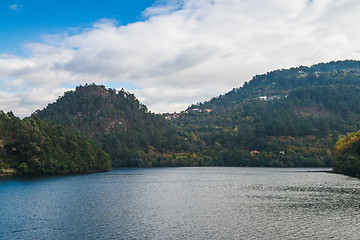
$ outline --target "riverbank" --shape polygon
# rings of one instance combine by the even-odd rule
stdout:
[[[0,169],[0,177],[11,177],[16,176],[17,173],[15,169],[10,168],[8,169]]]
[[[96,173],[107,172],[112,171],[112,169],[104,170],[92,170],[81,172],[60,173],[46,174],[28,174],[26,175],[22,174],[18,174],[16,170],[11,168],[9,169],[0,169],[0,177],[9,177],[28,176],[45,176],[60,175],[64,175],[83,174]]]

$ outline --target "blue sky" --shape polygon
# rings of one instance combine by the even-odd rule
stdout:
[[[66,32],[74,33],[85,28],[91,27],[94,22],[104,18],[112,19],[116,20],[119,25],[126,25],[133,22],[145,20],[141,13],[153,4],[156,0],[89,0],[85,1],[55,0],[24,0],[20,1],[8,0],[2,0],[0,4],[1,8],[0,17],[0,33],[1,39],[0,48],[0,52],[24,54],[21,49],[21,46],[26,43],[40,40],[42,35],[47,34],[54,34]]]
[[[17,116],[24,117],[54,101],[66,91],[71,90],[77,85],[89,83],[103,84],[108,87],[119,89],[124,88],[131,92],[154,113],[171,112],[185,110],[191,104],[207,100],[241,86],[255,75],[265,73],[272,70],[346,59],[360,60],[360,0],[250,0],[133,0],[129,1],[115,0],[90,1],[48,0],[1,0],[0,8],[0,109],[4,111],[13,111]]]

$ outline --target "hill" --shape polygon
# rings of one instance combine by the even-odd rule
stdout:
[[[302,66],[296,68],[276,70],[265,74],[254,76],[252,80],[240,87],[204,103],[193,105],[180,114],[165,116],[152,113],[131,94],[123,90],[118,91],[93,84],[77,87],[75,91],[68,91],[54,103],[50,104],[44,109],[35,113],[40,118],[68,126],[94,141],[111,156],[114,167],[131,166],[147,167],[152,166],[198,166],[211,165],[236,166],[303,167],[319,167],[332,166],[332,149],[339,137],[360,128],[360,62],[349,60],[318,64],[310,67]]]
[[[13,115],[11,112],[6,114],[1,111],[0,114],[0,174],[9,173],[24,175],[56,174],[65,173],[78,173],[100,171],[108,171],[111,167],[111,159],[104,151],[83,137],[76,134],[67,127],[57,125],[53,123],[43,121],[36,117],[21,120]]]
[[[191,145],[187,139],[187,134],[180,131],[160,115],[149,112],[145,105],[141,104],[134,95],[123,90],[118,91],[113,89],[108,89],[101,85],[89,84],[91,85],[79,86],[73,91],[67,92],[55,102],[49,105],[41,111],[39,110],[34,113],[39,118],[67,126],[93,140],[100,146],[111,156],[114,167],[121,167],[125,166],[138,167],[161,166],[181,166],[204,165],[202,156],[197,157],[192,154]]]
[[[245,82],[244,87],[235,88],[231,91],[225,94],[213,98],[209,101],[202,103],[193,105],[187,109],[189,110],[194,108],[209,109],[213,109],[218,110],[230,107],[237,104],[246,99],[258,97],[267,96],[267,100],[288,96],[289,91],[301,87],[311,86],[346,85],[354,85],[359,86],[360,61],[350,60],[343,61],[339,61],[326,63],[320,63],[310,67],[304,66],[288,69],[281,69],[255,76],[249,82]]]
[[[254,77],[250,82],[225,94],[203,103],[193,105],[172,122],[178,126],[182,126],[185,131],[194,133],[197,139],[198,147],[204,155],[212,158],[215,164],[230,166],[302,166],[331,166],[332,162],[331,150],[338,137],[360,128],[360,61],[339,61],[337,62],[323,63],[308,67],[302,66],[295,68],[278,70]]]

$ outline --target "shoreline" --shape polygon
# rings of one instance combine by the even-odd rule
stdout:
[[[0,169],[0,177],[13,177],[17,176],[17,171],[15,169],[9,168],[7,169]]]
[[[84,172],[78,172],[60,173],[56,173],[38,174],[17,174],[17,171],[14,169],[9,168],[11,169],[0,169],[0,178],[3,177],[26,177],[43,176],[47,176],[66,175],[81,174],[98,173],[105,172],[109,172],[113,169],[103,170],[91,170]]]

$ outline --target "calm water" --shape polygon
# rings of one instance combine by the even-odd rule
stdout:
[[[123,169],[110,172],[83,175],[29,178],[0,179],[0,239],[310,239],[360,239],[360,179],[321,172],[317,169],[276,169],[254,168],[162,168],[160,169]]]

